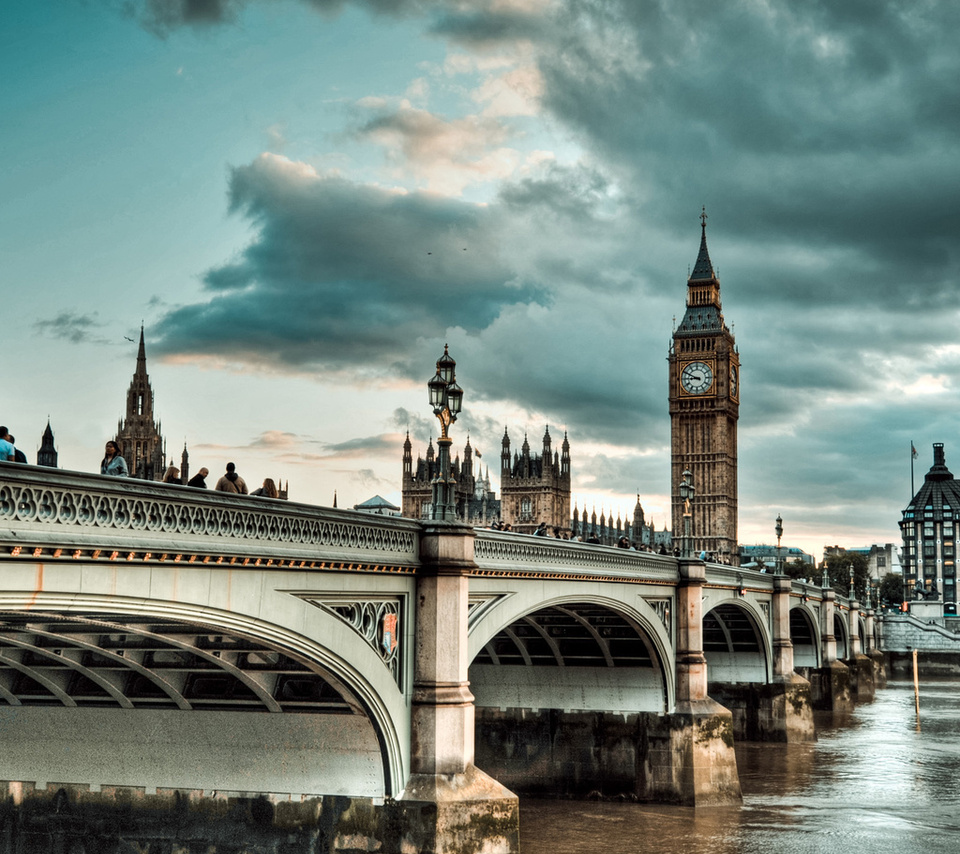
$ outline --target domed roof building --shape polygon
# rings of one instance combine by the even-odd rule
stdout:
[[[946,466],[943,443],[933,443],[933,464],[926,475],[922,485],[904,511],[900,525],[903,542],[902,563],[906,598],[915,600],[910,607],[915,612],[922,610],[924,616],[955,615],[957,609],[956,533],[960,518],[960,485]]]

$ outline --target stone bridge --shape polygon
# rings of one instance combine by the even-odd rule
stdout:
[[[821,587],[773,575],[640,552],[120,479],[0,462],[0,778],[16,797],[67,788],[94,797],[131,789],[146,798],[177,792],[195,799],[266,796],[274,803],[320,800],[328,812],[329,851],[355,844],[356,837],[403,839],[404,850],[513,851],[517,846],[516,794],[607,795],[697,805],[740,799],[732,738],[790,741],[814,739],[811,707],[838,708],[871,695],[878,673],[873,614]]]

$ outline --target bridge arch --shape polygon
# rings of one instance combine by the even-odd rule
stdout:
[[[801,603],[796,605],[790,609],[790,638],[793,645],[794,664],[795,668],[807,667],[814,668],[821,666],[822,658],[822,647],[819,626],[816,616],[809,606]]]
[[[849,625],[849,612],[838,608],[834,612],[834,626],[833,631],[836,643],[837,657],[839,660],[844,661],[850,658],[852,654],[852,647],[850,642]]]
[[[635,586],[626,585],[628,596],[597,595],[596,591],[570,592],[568,583],[564,592],[538,590],[538,597],[505,596],[471,625],[469,638],[470,682],[478,707],[557,708],[572,710],[634,713],[671,711],[675,702],[674,657],[665,619],[672,626],[673,598],[656,599],[654,606],[638,595]]]
[[[860,644],[860,649],[862,653],[866,652],[868,648],[866,630],[866,621],[864,615],[858,611],[857,618],[857,628]]]
[[[767,626],[769,618],[751,599],[732,596],[714,604],[703,616],[703,648],[707,663],[708,680],[712,682],[733,683],[747,682],[766,684],[772,680],[772,645]]]
[[[41,592],[0,594],[0,717],[5,721],[5,752],[10,779],[142,786],[148,769],[151,787],[384,797],[399,792],[406,778],[409,718],[403,695],[374,649],[355,640],[343,622],[314,605],[294,598],[284,607],[284,625],[258,616],[180,601]],[[63,742],[56,768],[43,766],[30,749],[33,742]],[[84,733],[110,731],[112,739],[91,741]],[[244,753],[255,748],[259,766],[251,769]]]

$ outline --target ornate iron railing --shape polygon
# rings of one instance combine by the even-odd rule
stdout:
[[[506,533],[477,528],[474,548],[475,559],[481,571],[514,572],[518,574],[545,573],[566,575],[572,572],[585,577],[618,577],[671,583],[677,580],[677,561],[672,557],[637,551],[529,535]]]
[[[250,555],[366,562],[414,567],[419,561],[419,525],[411,520],[311,506],[280,500],[226,494],[180,486],[0,462],[0,546],[6,549],[95,548],[103,550],[149,550],[153,553],[188,552],[202,554]]]

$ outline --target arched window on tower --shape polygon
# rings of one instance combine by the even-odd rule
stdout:
[[[137,396],[137,414],[142,416],[143,412],[143,394],[141,391]]]
[[[525,521],[531,517],[532,505],[530,498],[523,498],[521,501],[521,516]]]

